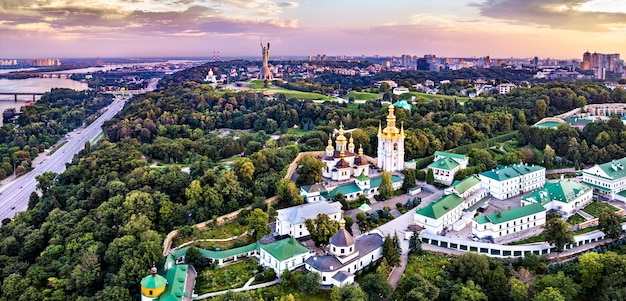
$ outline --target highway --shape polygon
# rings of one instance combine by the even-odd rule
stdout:
[[[51,155],[46,157],[43,162],[37,166],[31,171],[21,176],[9,183],[0,187],[0,221],[6,218],[11,218],[18,212],[27,211],[29,197],[32,192],[36,190],[36,175],[49,171],[59,174],[66,169],[65,164],[71,162],[73,156],[83,149],[86,141],[91,141],[102,133],[102,124],[117,114],[123,107],[128,98],[124,98],[117,96],[112,104],[105,108],[106,110],[97,120],[85,128],[79,128],[68,134],[65,139],[68,142]]]

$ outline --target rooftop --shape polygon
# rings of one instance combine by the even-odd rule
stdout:
[[[355,251],[360,253],[358,255],[342,264],[334,255],[313,256],[309,257],[305,262],[318,271],[323,272],[328,272],[336,270],[343,266],[348,265],[377,249],[383,245],[383,237],[377,233],[372,233],[364,235],[357,238],[355,246]]]
[[[307,219],[311,219],[315,218],[320,214],[334,214],[341,213],[340,204],[336,203],[331,204],[323,201],[321,202],[309,203],[283,209],[277,210],[277,219],[282,221],[286,220],[293,224],[303,223]]]
[[[427,166],[429,167],[427,168],[446,170],[453,170],[459,166],[460,164],[456,161],[453,159],[449,157],[443,157]]]
[[[624,168],[626,165],[626,158],[621,158],[623,159],[613,160],[613,161],[598,165],[592,167],[584,170],[585,173],[605,178],[612,180],[619,179],[626,177],[626,169]]]
[[[187,277],[187,273],[188,265],[175,265],[166,272],[166,277],[168,285],[163,293],[159,298],[160,301],[178,301],[182,300],[184,296],[188,296],[185,290],[185,282]]]
[[[434,155],[436,156],[447,157],[464,160],[468,160],[467,156],[461,154],[451,153],[452,152],[435,151]]]
[[[480,175],[499,181],[503,181],[514,178],[534,172],[546,169],[543,167],[534,165],[518,164],[513,165],[505,166],[500,166],[493,170],[480,173]]]
[[[461,181],[453,185],[454,190],[459,194],[463,194],[471,188],[481,183],[480,179],[475,175],[472,175],[467,177]]]
[[[526,197],[522,198],[522,201],[538,203],[545,205],[553,201],[559,201],[564,203],[568,203],[573,201],[581,195],[591,190],[590,186],[568,179],[566,180],[562,180],[555,183],[546,183],[543,188],[534,192]]]
[[[533,203],[533,204],[504,211],[487,215],[477,217],[476,220],[479,224],[482,224],[490,222],[494,224],[498,224],[521,218],[530,215],[538,213],[547,210],[539,203]]]
[[[451,194],[445,196],[421,209],[417,210],[416,213],[417,214],[432,218],[437,219],[441,217],[453,209],[462,204],[464,200],[460,197],[455,194]]]
[[[325,191],[325,187],[321,184],[317,183],[318,184],[309,185],[305,185],[301,186],[301,189],[308,193],[321,192]]]
[[[297,255],[310,252],[307,248],[298,243],[293,237],[291,237],[265,245],[261,245],[261,249],[266,251],[273,257],[279,261],[283,261],[293,257]]]

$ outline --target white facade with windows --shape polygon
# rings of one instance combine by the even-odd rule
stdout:
[[[496,238],[514,233],[520,231],[542,226],[546,221],[546,210],[540,203],[534,203],[527,206],[520,207],[475,218],[472,222],[472,233],[481,238],[488,237]]]
[[[626,164],[626,157],[618,160],[614,160],[610,162],[598,165],[598,164],[590,168],[583,171],[583,183],[591,186],[596,194],[604,196],[610,199],[616,199],[626,203],[626,197],[622,192],[626,190],[626,171],[624,167]]]
[[[321,202],[309,203],[283,209],[277,210],[276,225],[276,232],[280,235],[290,235],[296,238],[310,235],[310,234],[306,227],[305,222],[308,219],[315,219],[320,214],[328,215],[330,219],[338,222],[341,220],[342,216],[341,204],[337,202],[333,203],[328,203],[324,201],[319,201]]]
[[[540,166],[521,164],[516,164],[500,168],[478,174],[483,187],[489,190],[490,194],[495,198],[502,200],[524,193],[532,191],[543,187],[545,183],[545,168]]]

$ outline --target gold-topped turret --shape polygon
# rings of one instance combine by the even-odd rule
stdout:
[[[345,136],[344,135],[343,123],[341,121],[340,125],[339,134],[337,138],[336,139],[336,149],[340,151],[346,150],[347,144],[347,140]]]
[[[359,156],[363,156],[364,155],[363,150],[362,144],[360,144],[360,149],[359,147],[358,154]]]
[[[399,130],[396,126],[396,118],[394,114],[394,106],[390,104],[389,109],[389,114],[387,117],[387,126],[382,130],[382,134],[379,133],[379,136],[385,139],[391,140],[396,139],[401,137],[400,128]]]
[[[403,121],[401,124],[401,129],[400,134],[401,138],[405,138],[404,128],[403,125]]]
[[[380,121],[379,121],[378,136],[381,136],[382,134],[382,126]]]
[[[348,150],[349,152],[354,153],[355,147],[354,140],[352,135],[351,133],[351,138],[349,139]]]
[[[339,225],[340,229],[339,227],[340,230],[345,230],[345,226],[346,222],[345,219],[342,218],[340,221]]]

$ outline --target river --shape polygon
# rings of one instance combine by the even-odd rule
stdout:
[[[0,79],[0,92],[8,93],[10,92],[43,93],[48,92],[53,88],[69,88],[75,90],[84,90],[88,89],[87,84],[69,79],[49,78],[29,78],[27,79],[12,80],[6,79]],[[17,95],[18,102],[15,102],[15,95],[0,95],[0,112],[4,112],[5,109],[14,108],[19,111],[22,106],[28,101],[32,102],[33,98],[32,95]],[[41,96],[35,96],[35,100],[39,100]],[[0,118],[0,126],[2,124]]]

